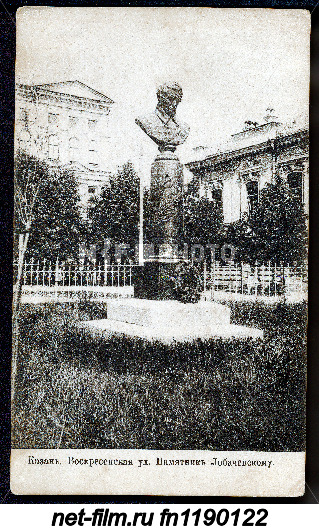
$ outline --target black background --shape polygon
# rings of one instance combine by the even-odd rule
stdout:
[[[310,104],[310,225],[309,302],[308,363],[307,415],[306,494],[300,498],[273,498],[199,497],[99,496],[16,496],[11,493],[9,478],[10,448],[10,384],[11,340],[12,260],[13,190],[13,152],[14,106],[15,29],[15,12],[20,7],[29,5],[72,6],[82,7],[89,6],[194,6],[194,2],[91,2],[37,1],[13,2],[0,0],[0,77],[1,81],[0,102],[1,125],[0,130],[1,187],[0,244],[0,296],[1,329],[0,352],[1,363],[0,398],[1,406],[0,435],[1,455],[2,459],[0,467],[0,504],[79,503],[87,504],[102,503],[120,504],[133,503],[143,504],[162,503],[190,504],[205,503],[243,503],[302,504],[319,503],[319,397],[319,275],[318,271],[319,253],[319,244],[317,239],[319,207],[319,147],[319,1],[239,1],[233,2],[225,0],[209,2],[197,2],[195,6],[216,7],[260,7],[294,9],[308,9],[311,13],[312,24],[311,39],[311,81]]]

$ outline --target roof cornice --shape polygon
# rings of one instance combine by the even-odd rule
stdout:
[[[47,89],[44,85],[36,85],[16,84],[17,94],[23,97],[32,99],[37,96],[41,99],[48,99],[53,100],[57,102],[63,103],[70,104],[74,106],[74,104],[80,107],[84,107],[89,105],[94,107],[98,109],[108,109],[115,102],[108,98],[106,99],[98,99],[59,92]]]
[[[306,129],[302,129],[292,133],[279,135],[273,138],[258,144],[223,152],[218,152],[201,160],[186,163],[185,166],[190,170],[197,170],[203,168],[209,168],[222,165],[229,162],[234,161],[245,156],[253,153],[269,151],[275,151],[282,146],[294,145],[304,141],[308,143],[309,137],[309,131]]]

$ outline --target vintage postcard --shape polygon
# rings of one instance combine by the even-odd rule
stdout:
[[[305,431],[309,136],[308,129],[310,13],[306,10],[139,7],[86,8],[26,7],[17,11],[15,154],[15,226],[13,316],[11,489],[14,494],[110,494],[296,497],[305,494]]]

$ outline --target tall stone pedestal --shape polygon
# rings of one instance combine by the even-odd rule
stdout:
[[[154,234],[154,242],[159,248],[159,253],[155,256],[160,260],[167,260],[176,258],[176,250],[178,245],[181,241],[183,222],[183,168],[176,154],[170,150],[166,150],[157,155],[151,167],[151,177],[150,196],[152,207],[151,218],[149,218],[152,231]]]
[[[178,256],[178,246],[181,242],[183,222],[183,168],[177,156],[173,151],[168,149],[161,152],[157,155],[152,165],[151,170],[150,201],[152,206],[148,220],[153,236],[152,241],[156,249],[152,261],[148,261],[142,266],[137,269],[134,279],[134,294],[136,298],[155,300],[178,300],[177,294],[174,288],[174,280],[179,261]]]

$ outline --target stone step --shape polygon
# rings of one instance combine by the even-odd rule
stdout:
[[[123,300],[111,300],[107,301],[107,318],[110,320],[133,324],[161,330],[177,330],[186,332],[191,328],[202,329],[210,328],[212,326],[230,324],[230,308],[221,304],[212,302],[201,302],[194,304],[189,303],[184,304],[174,300],[153,300],[132,298]]]
[[[121,336],[141,338],[151,342],[158,341],[164,344],[171,345],[175,343],[181,343],[192,342],[198,339],[203,340],[221,339],[225,340],[232,339],[251,339],[256,340],[263,339],[263,331],[255,328],[231,324],[210,325],[209,327],[173,327],[155,327],[145,326],[107,319],[100,319],[102,320],[85,321],[78,323],[78,327],[92,335],[103,336],[107,337],[114,336]]]

